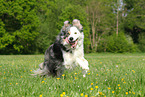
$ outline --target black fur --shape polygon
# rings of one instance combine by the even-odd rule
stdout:
[[[44,64],[44,68],[46,66],[49,71],[49,74],[53,76],[59,76],[58,73],[59,72],[63,72],[63,70],[60,71],[60,70],[62,66],[63,61],[63,57],[60,44],[57,42],[56,42],[50,46],[46,51],[45,54],[45,58],[43,66]]]
[[[66,33],[68,32],[64,31],[61,30],[61,32],[57,37],[55,42],[45,51],[45,55],[44,62],[41,64],[39,65],[43,65],[36,71],[35,72],[34,76],[36,74],[37,76],[37,74],[41,76],[45,76],[46,75],[51,76],[49,75],[54,76],[59,76],[59,78],[62,74],[64,70],[63,61],[64,61],[63,57],[62,50],[67,52],[70,50],[67,50],[65,46],[64,47],[62,43],[63,39],[64,39],[68,36],[65,35],[67,35]]]

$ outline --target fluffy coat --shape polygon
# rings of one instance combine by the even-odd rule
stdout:
[[[89,65],[87,60],[84,57],[84,50],[83,43],[84,35],[82,31],[83,31],[83,29],[82,25],[81,25],[79,20],[75,19],[72,24],[74,25],[70,25],[68,21],[65,21],[64,24],[63,28],[61,29],[61,33],[57,36],[56,41],[47,49],[45,53],[45,57],[44,62],[39,65],[39,69],[33,72],[36,73],[32,75],[38,75],[42,76],[46,75],[48,76],[53,75],[51,76],[56,76],[60,77],[62,75],[65,68],[68,69],[72,69],[74,66],[79,65],[83,70],[83,77],[85,77],[85,75],[89,69],[88,65]]]

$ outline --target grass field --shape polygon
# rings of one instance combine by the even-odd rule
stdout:
[[[110,54],[106,53],[108,54],[86,54],[85,57],[89,62],[89,64],[90,70],[85,78],[82,77],[81,69],[79,68],[75,68],[75,69],[71,71],[65,70],[65,71],[61,78],[43,77],[44,78],[31,76],[32,72],[32,71],[37,69],[39,63],[43,62],[43,59],[44,55],[1,55],[0,58],[0,97],[61,97],[96,97],[144,97],[145,95],[145,54]]]

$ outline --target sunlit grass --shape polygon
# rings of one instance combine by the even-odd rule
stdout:
[[[43,59],[44,55],[20,55],[12,56],[14,55],[6,56],[0,56],[0,96],[7,97],[33,97],[68,97],[98,97],[96,96],[105,97],[116,97],[114,96],[122,97],[126,96],[130,97],[145,96],[145,54],[86,54],[85,57],[89,62],[90,71],[89,71],[84,79],[82,76],[81,69],[79,68],[74,68],[76,69],[70,71],[66,70],[62,76],[61,78],[43,77],[44,78],[31,76],[32,72],[32,71],[37,69],[39,63],[43,62]]]

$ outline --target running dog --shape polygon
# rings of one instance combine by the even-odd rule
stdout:
[[[33,72],[36,73],[32,75],[38,75],[42,76],[46,75],[51,76],[49,75],[60,77],[62,75],[65,68],[67,69],[71,69],[75,66],[79,65],[83,70],[83,77],[85,77],[85,75],[89,69],[88,65],[89,65],[87,60],[84,57],[84,49],[83,42],[84,38],[83,29],[82,25],[81,25],[79,20],[75,19],[74,19],[71,26],[69,23],[69,21],[65,21],[64,24],[63,28],[61,29],[61,33],[57,36],[56,41],[47,49],[45,53],[45,57],[44,62],[39,65],[39,69]]]

